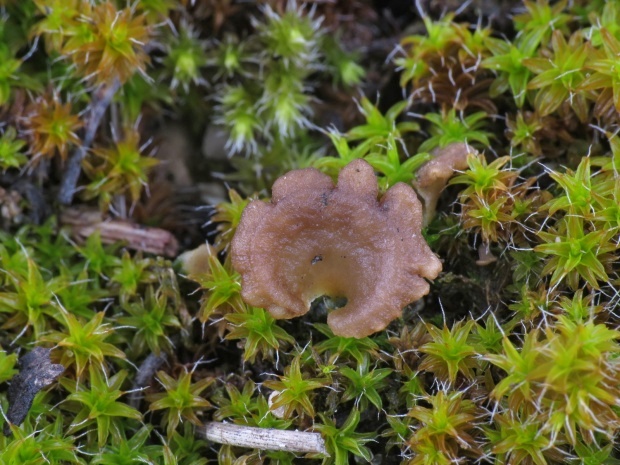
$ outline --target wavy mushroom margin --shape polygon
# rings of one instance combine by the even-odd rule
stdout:
[[[404,183],[395,184],[378,200],[377,180],[372,168],[366,161],[360,159],[352,162],[342,169],[335,187],[330,177],[313,168],[294,170],[281,177],[274,183],[271,202],[253,201],[246,207],[232,243],[232,265],[242,278],[242,298],[250,305],[266,308],[277,319],[293,318],[307,313],[313,300],[323,295],[347,298],[347,304],[331,312],[326,320],[335,335],[361,338],[383,329],[393,320],[400,317],[404,306],[419,299],[430,291],[428,281],[436,278],[442,269],[441,262],[430,249],[422,236],[422,206],[413,189]]]

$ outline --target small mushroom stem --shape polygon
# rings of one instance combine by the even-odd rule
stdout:
[[[289,452],[326,454],[325,444],[323,439],[319,433],[306,432],[261,428],[218,422],[208,422],[203,426],[196,429],[198,434],[213,442],[241,447],[269,450],[280,450]]]

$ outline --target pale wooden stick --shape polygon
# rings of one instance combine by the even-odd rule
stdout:
[[[197,428],[198,433],[213,442],[235,446],[269,450],[280,450],[290,452],[326,454],[325,444],[323,439],[319,433],[306,432],[261,428],[218,422],[208,422],[202,427]]]

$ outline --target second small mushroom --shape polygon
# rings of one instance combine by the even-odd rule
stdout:
[[[439,148],[432,152],[433,158],[422,166],[418,171],[414,186],[418,194],[424,203],[424,225],[428,225],[435,215],[436,207],[440,195],[449,180],[457,171],[461,171],[468,168],[467,159],[469,153],[475,154],[477,151],[465,143],[453,143],[443,148]]]

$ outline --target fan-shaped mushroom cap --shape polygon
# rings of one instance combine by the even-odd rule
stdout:
[[[371,166],[362,159],[352,162],[342,169],[336,187],[328,176],[312,168],[294,170],[279,178],[274,184],[271,202],[253,201],[246,207],[232,243],[232,266],[242,275],[242,297],[250,305],[266,308],[275,318],[291,318],[305,314],[315,298],[325,295],[347,298],[346,305],[328,314],[328,324],[336,336],[363,337],[383,329],[394,319],[400,316],[403,307],[428,293],[429,285],[423,278],[434,279],[443,267],[421,236],[422,207],[413,189],[406,184],[398,183],[388,190],[379,201],[376,177]]]

